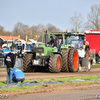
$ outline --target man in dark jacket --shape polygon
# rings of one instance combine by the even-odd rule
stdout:
[[[50,36],[50,40],[47,44],[51,45],[52,47],[57,46],[56,42],[53,37],[54,36]]]
[[[9,82],[10,85],[12,81],[13,72],[13,68],[15,64],[15,61],[16,57],[14,53],[13,55],[14,50],[13,46],[11,49],[11,52],[6,55],[5,60],[4,60],[7,67],[7,84]]]

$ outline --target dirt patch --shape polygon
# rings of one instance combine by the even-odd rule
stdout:
[[[79,91],[86,90],[90,90],[95,88],[96,89],[97,87],[97,90],[99,86],[100,88],[100,82],[92,83],[84,83],[74,84],[66,83],[65,81],[65,84],[57,86],[53,86],[49,84],[50,85],[46,85],[44,84],[42,88],[39,88],[27,90],[13,91],[4,91],[6,90],[0,91],[0,94],[5,94],[6,96],[6,94],[10,95],[10,98],[19,97],[21,94],[21,96],[27,94],[38,93],[42,93],[47,92],[45,93],[50,92],[56,92],[56,93],[60,91],[61,92],[67,91],[65,92],[74,91]]]
[[[64,72],[62,73],[63,72],[59,73],[55,73],[41,72],[37,72],[27,73],[23,73],[25,74],[25,78],[26,80],[29,79],[31,80],[38,79],[53,78],[57,78],[64,77],[68,77],[79,76],[86,75],[84,76],[89,75],[100,75],[100,68],[92,68],[90,72],[83,72],[69,73]],[[7,73],[6,71],[1,71],[0,74],[0,81],[6,81]]]

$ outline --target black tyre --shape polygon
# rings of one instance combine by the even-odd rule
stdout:
[[[33,54],[31,53],[25,53],[23,56],[23,71],[26,72],[32,72],[32,69],[31,64],[32,66],[31,62],[32,58],[33,58]]]
[[[77,72],[79,68],[79,59],[77,49],[71,49],[69,55],[69,71],[72,72]]]
[[[89,59],[90,58],[83,58],[82,63],[82,67],[86,67],[86,70],[84,71],[90,71],[91,69],[91,65]]]
[[[71,49],[69,48],[65,50],[61,50],[62,58],[62,67],[61,71],[64,72],[69,72],[68,66],[69,62],[68,63],[69,53]]]
[[[49,61],[49,71],[53,73],[53,72],[56,73],[60,72],[61,71],[62,63],[61,55],[57,54],[52,54]]]

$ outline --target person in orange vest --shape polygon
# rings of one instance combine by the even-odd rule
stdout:
[[[88,41],[85,41],[85,51],[89,51],[90,50],[89,43]]]

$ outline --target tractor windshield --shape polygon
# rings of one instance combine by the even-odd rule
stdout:
[[[75,39],[79,39],[79,37],[77,36],[72,36],[68,37],[70,36],[65,36],[65,45],[66,45],[70,44],[71,40]],[[63,44],[63,38],[59,37],[58,36],[58,40],[60,44]]]
[[[8,41],[7,46],[5,49],[9,49],[9,51],[11,47],[15,47],[15,43],[12,41]]]
[[[32,48],[32,45],[30,44],[26,44],[26,50],[30,50],[31,52]]]
[[[65,38],[65,42],[66,46],[68,44],[70,44],[71,40],[75,39],[79,39],[79,37],[77,36],[71,36],[69,37],[68,35],[66,40]]]
[[[72,41],[71,39],[70,45],[75,48],[83,48],[83,40],[79,40],[73,39]]]

